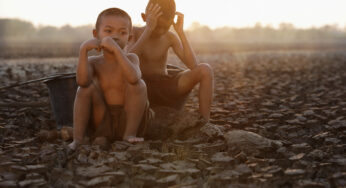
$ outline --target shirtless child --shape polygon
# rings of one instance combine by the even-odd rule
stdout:
[[[146,126],[148,115],[148,108],[146,86],[144,82],[141,78],[141,72],[139,66],[139,60],[136,54],[132,53],[126,53],[123,49],[127,43],[131,36],[132,24],[131,19],[125,11],[117,8],[109,8],[100,13],[97,19],[96,27],[93,31],[93,38],[82,43],[80,48],[79,61],[77,67],[76,79],[79,86],[76,96],[74,107],[74,140],[69,146],[74,150],[82,141],[86,132],[92,135],[91,137],[104,137],[110,141],[117,139],[124,140],[131,142],[139,142],[145,140],[135,135],[142,134]],[[94,49],[104,52],[102,55],[88,57],[88,51]]]
[[[156,105],[173,106],[178,103],[182,103],[190,91],[199,83],[199,109],[202,116],[201,118],[202,122],[207,123],[210,118],[210,107],[212,102],[213,88],[213,71],[209,65],[202,63],[198,64],[196,57],[188,42],[183,29],[184,14],[175,11],[175,0],[149,0],[145,13],[142,13],[142,18],[146,23],[146,27],[133,27],[133,37],[129,43],[128,51],[137,54],[141,62],[140,67],[143,74],[143,78],[148,88],[148,96],[150,103]],[[174,75],[169,74],[166,67],[168,51],[171,47],[179,59],[190,69]],[[168,30],[172,24],[178,36]],[[174,18],[177,14],[177,22],[174,24]]]

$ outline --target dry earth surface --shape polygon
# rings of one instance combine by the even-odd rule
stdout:
[[[215,93],[211,116],[212,125],[202,126],[196,124],[196,120],[198,105],[197,90],[193,90],[182,113],[169,109],[155,109],[157,116],[150,137],[144,143],[134,144],[118,141],[107,146],[96,143],[83,145],[75,152],[68,151],[66,145],[71,142],[71,136],[66,127],[59,131],[53,117],[47,87],[41,82],[0,91],[0,187],[346,187],[346,51],[284,51],[282,52],[264,52],[200,54],[199,61],[212,65],[215,75]],[[58,73],[74,72],[76,66],[77,58],[62,58],[28,59],[0,59],[0,87],[23,81],[40,78]],[[177,63],[177,59],[170,57],[170,62]]]

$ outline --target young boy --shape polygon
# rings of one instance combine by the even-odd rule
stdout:
[[[211,68],[208,64],[198,64],[195,55],[188,42],[183,29],[184,14],[175,11],[175,0],[150,0],[146,8],[145,14],[142,12],[142,19],[146,22],[146,26],[142,27],[134,27],[133,32],[133,37],[129,44],[128,51],[137,54],[141,62],[140,67],[143,74],[143,78],[147,85],[148,89],[148,97],[151,104],[156,105],[175,106],[175,104],[183,103],[189,92],[199,83],[199,109],[202,116],[201,120],[205,123],[209,121],[210,115],[210,108],[212,100],[213,90],[213,72]],[[168,51],[171,47],[180,60],[190,69],[176,74],[169,74],[166,67]],[[172,24],[178,36],[168,30]],[[177,22],[174,24],[174,18],[177,14]]]
[[[148,107],[146,87],[144,82],[141,78],[141,72],[139,66],[139,61],[136,54],[124,52],[124,48],[131,36],[132,24],[130,16],[123,10],[116,8],[110,8],[101,12],[97,18],[96,27],[93,31],[94,38],[86,41],[80,47],[79,61],[77,67],[76,79],[79,86],[75,99],[74,110],[74,141],[69,145],[73,150],[82,142],[85,132],[89,132],[92,138],[103,137],[110,141],[117,139],[125,140],[131,142],[140,142],[144,139],[136,136],[137,133],[143,135],[148,118]],[[104,52],[102,55],[89,57],[87,53],[93,49]]]

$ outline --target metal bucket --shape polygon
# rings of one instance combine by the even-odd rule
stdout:
[[[44,83],[48,86],[51,105],[56,122],[58,127],[56,128],[60,129],[64,126],[73,126],[73,109],[75,97],[78,85],[77,86],[76,80],[76,76],[74,75],[69,75],[67,76],[61,76],[44,81]]]

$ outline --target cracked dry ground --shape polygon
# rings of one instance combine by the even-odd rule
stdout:
[[[38,133],[43,130],[54,130],[56,126],[51,114],[47,88],[44,84],[38,83],[6,90],[0,92],[0,187],[169,187],[342,187],[346,187],[346,116],[346,52],[330,51],[302,52],[289,52],[218,54],[199,54],[200,62],[208,62],[215,70],[215,93],[211,116],[214,127],[222,131],[223,136],[215,137],[198,132],[187,137],[169,137],[164,140],[148,140],[143,143],[134,145],[123,142],[112,143],[106,151],[95,145],[84,145],[76,152],[69,155],[66,151],[67,138],[62,139],[58,131],[50,131],[47,139],[41,140]],[[39,59],[1,60],[0,75],[0,85],[6,85],[20,81],[38,78],[59,72],[70,72],[75,69],[76,58],[64,59]],[[257,133],[253,138],[274,140],[280,143],[261,147],[262,142],[254,143],[239,143],[230,141],[233,132],[242,133],[246,131]],[[197,90],[193,90],[185,109],[185,113],[195,114],[198,105]],[[171,62],[178,61],[173,58]]]

